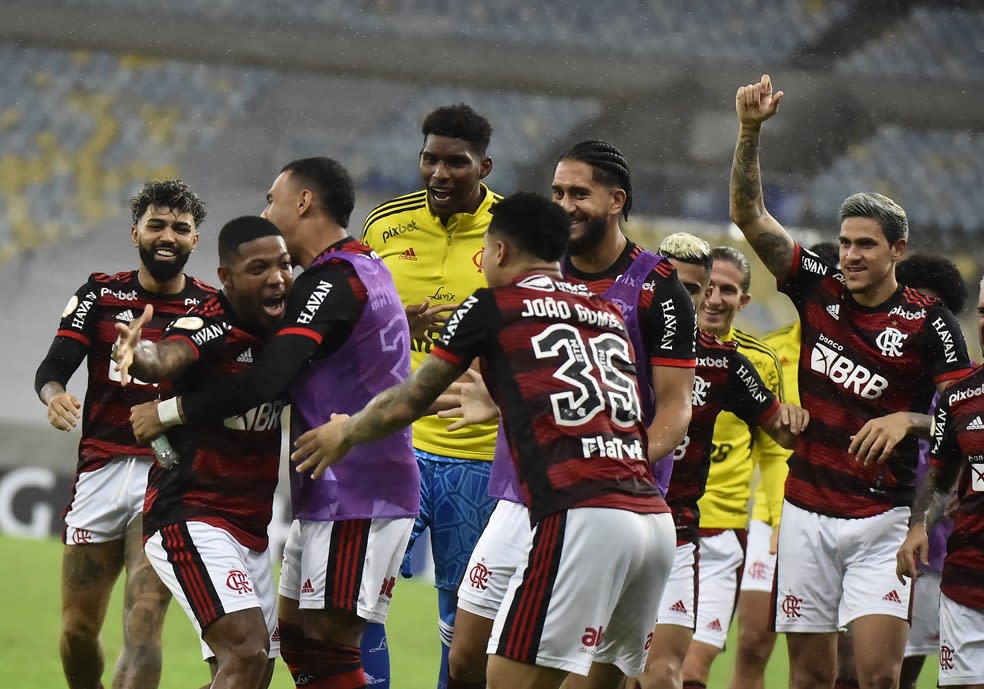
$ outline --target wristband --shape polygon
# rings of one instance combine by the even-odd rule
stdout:
[[[177,397],[173,397],[165,400],[160,403],[157,408],[157,413],[160,423],[166,428],[177,425],[181,425],[183,421],[178,409]]]

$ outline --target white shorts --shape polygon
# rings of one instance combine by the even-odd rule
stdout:
[[[246,548],[225,530],[205,523],[192,521],[171,524],[154,533],[145,543],[145,552],[154,569],[195,626],[201,640],[203,659],[213,658],[214,654],[202,638],[203,632],[213,623],[226,614],[252,608],[260,608],[266,622],[270,645],[269,658],[278,657],[280,646],[277,609],[272,565],[269,551],[257,552]]]
[[[697,546],[691,542],[676,546],[671,572],[665,586],[658,608],[657,625],[674,625],[694,629],[696,622],[697,595],[699,560]]]
[[[643,671],[646,655],[645,645],[655,623],[659,599],[671,568],[675,544],[675,528],[670,514],[638,514],[623,510],[599,508],[577,508],[545,517],[534,529],[532,546],[526,565],[516,570],[494,623],[487,652],[516,661],[587,675],[593,662],[616,665],[626,676],[636,676]]]
[[[406,518],[323,521],[294,520],[285,545],[279,590],[280,595],[298,602],[300,609],[326,610],[347,610],[370,622],[382,624],[386,621],[398,572],[409,540],[415,518]]]
[[[859,617],[875,614],[887,615],[909,620],[911,583],[900,584],[896,575],[896,554],[908,531],[909,507],[896,507],[876,516],[859,519],[836,518],[801,509],[786,501],[783,506],[783,518],[779,536],[777,571],[777,598],[775,612],[775,631],[814,633],[835,632]]]
[[[142,514],[149,470],[153,463],[153,457],[119,457],[99,469],[80,473],[76,477],[64,519],[66,526],[63,538],[64,544],[75,545],[110,542],[124,539],[128,527],[132,520]]]
[[[939,677],[938,686],[967,685],[977,685],[984,684],[984,615],[981,611],[966,607],[941,594],[939,612],[940,616]]]
[[[765,522],[758,520],[752,520],[749,524],[745,563],[740,587],[741,591],[752,591],[768,593],[772,592],[776,558],[776,554],[769,552],[773,527]]]
[[[693,640],[721,649],[725,647],[731,620],[734,613],[745,552],[744,533],[729,528],[718,535],[699,538],[699,581],[696,625]]]
[[[525,566],[532,543],[532,530],[528,508],[524,505],[501,499],[494,509],[484,530],[473,551],[458,591],[458,607],[470,613],[489,619],[494,620],[504,598],[510,581],[516,570]]]
[[[904,653],[904,657],[937,655],[940,647],[940,590],[941,574],[937,572],[926,572],[914,581],[912,591],[912,617],[910,631]]]

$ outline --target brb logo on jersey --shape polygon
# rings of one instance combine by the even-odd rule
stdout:
[[[902,332],[895,328],[889,327],[879,334],[876,339],[876,343],[882,355],[887,357],[898,358],[902,356],[902,346],[909,335]]]
[[[878,399],[888,386],[887,379],[854,362],[842,354],[843,346],[829,338],[821,334],[820,339],[814,346],[810,358],[811,369],[825,376],[836,384],[866,399]]]

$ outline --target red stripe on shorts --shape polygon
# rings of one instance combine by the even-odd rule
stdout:
[[[206,567],[197,550],[188,530],[186,522],[179,522],[165,526],[161,530],[162,542],[168,561],[172,564],[176,578],[184,593],[203,632],[212,623],[225,613],[214,588]]]
[[[548,610],[561,556],[566,524],[566,511],[544,517],[539,523],[531,551],[531,557],[521,584],[514,597],[496,654],[521,662],[535,664],[541,636]]]
[[[328,559],[326,575],[326,607],[357,612],[358,595],[361,587],[365,559],[368,548],[368,542],[371,520],[365,519],[337,521],[333,524],[331,540],[331,554]]]

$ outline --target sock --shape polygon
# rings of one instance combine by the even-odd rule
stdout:
[[[441,642],[441,659],[437,689],[450,689],[449,680],[449,653],[453,635],[453,630],[457,606],[457,591],[438,589],[439,625],[439,634]]]
[[[298,669],[298,664],[303,661],[302,649],[304,640],[302,630],[300,626],[287,623],[281,618],[278,623],[281,640],[280,654],[290,673],[296,682]]]
[[[363,634],[361,646],[362,658],[362,664],[368,681],[374,689],[390,689],[390,666],[387,639],[384,624],[368,623]]]
[[[361,662],[361,650],[357,647],[349,647],[305,638],[300,626],[286,625],[280,620],[281,644],[281,656],[289,669],[294,680],[295,686],[305,689],[365,689],[369,686]]]
[[[484,681],[480,682],[469,682],[453,679],[455,678],[449,676],[447,682],[447,689],[486,689],[486,684]]]

